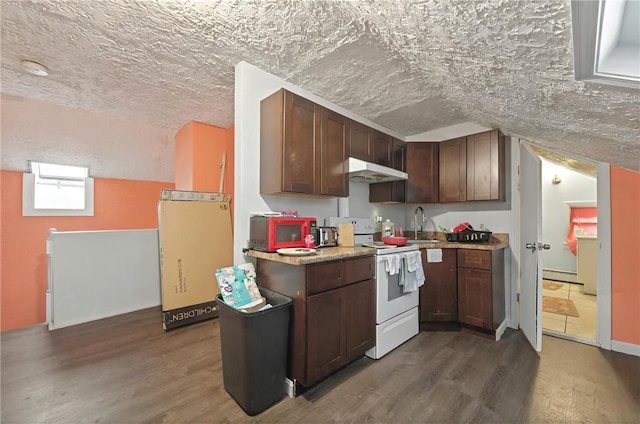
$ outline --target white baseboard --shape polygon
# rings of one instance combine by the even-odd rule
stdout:
[[[629,343],[612,340],[611,343],[611,350],[618,352],[627,354],[640,357],[640,345],[637,345]]]
[[[496,341],[498,341],[502,338],[501,337],[505,331],[508,326],[508,320],[505,319],[496,330],[495,337],[496,335]]]
[[[285,393],[291,398],[295,397],[294,386],[294,385],[293,381],[288,378],[285,378]]]
[[[602,347],[599,343],[593,340],[588,339],[563,333],[558,332],[550,330],[543,329],[542,334],[571,341],[589,345],[597,347]]]
[[[53,320],[52,316],[53,302],[51,290],[47,290],[45,294],[46,317],[46,321],[49,330],[53,330]]]
[[[577,273],[575,272],[559,270],[547,269],[543,269],[543,278],[546,279],[576,283],[578,282],[577,277]]]

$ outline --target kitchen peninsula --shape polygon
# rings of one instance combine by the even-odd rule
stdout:
[[[247,255],[256,259],[257,284],[291,297],[293,302],[290,324],[287,376],[293,385],[291,393],[297,395],[348,364],[364,356],[367,351],[375,346],[376,309],[375,304],[375,249],[367,247],[327,247],[307,256],[289,256],[253,250]],[[452,291],[456,305],[454,312],[448,319],[461,322],[470,328],[493,332],[504,319],[504,284],[502,258],[504,249],[508,246],[508,234],[493,234],[489,243],[463,243],[446,241],[443,233],[432,234],[426,233],[421,236],[433,238],[414,242],[421,250],[427,283],[420,289],[421,325],[422,330],[422,316],[427,316],[427,300],[437,308],[439,303],[431,301],[432,293],[427,296],[426,287],[440,289],[434,278],[439,278],[440,273],[430,277],[429,269],[432,265],[453,266],[455,279],[444,282],[454,287],[446,287],[447,297],[450,301]],[[457,266],[461,263],[456,259],[454,263],[434,264],[426,262],[426,249],[441,249],[464,261],[478,270],[469,268],[470,276],[464,278],[462,287],[464,303],[458,308]],[[458,319],[458,310],[462,313]]]

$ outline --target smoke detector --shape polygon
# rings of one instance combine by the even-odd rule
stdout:
[[[48,71],[47,67],[39,63],[33,61],[27,60],[22,60],[21,65],[23,69],[28,73],[37,76],[48,76]]]

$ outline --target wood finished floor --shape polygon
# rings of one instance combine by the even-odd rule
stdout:
[[[543,351],[540,356],[532,350],[520,332],[508,330],[499,343],[463,332],[421,333],[379,361],[362,358],[296,399],[287,398],[255,417],[248,417],[223,388],[218,319],[167,332],[162,331],[159,308],[145,310],[50,332],[42,325],[1,333],[1,423],[224,423],[249,422],[288,423],[308,422],[407,423],[411,422],[462,423],[588,422],[597,423],[640,423],[640,358],[551,337],[543,337]]]

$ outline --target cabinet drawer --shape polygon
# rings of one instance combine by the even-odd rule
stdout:
[[[345,283],[349,284],[374,278],[375,272],[375,262],[373,257],[364,257],[344,261]]]
[[[476,268],[477,269],[491,270],[492,261],[491,260],[491,251],[480,250],[466,249],[458,249],[458,267]]]
[[[346,284],[343,261],[335,261],[316,264],[311,264],[306,266],[307,295],[311,295],[324,292],[342,286]]]

